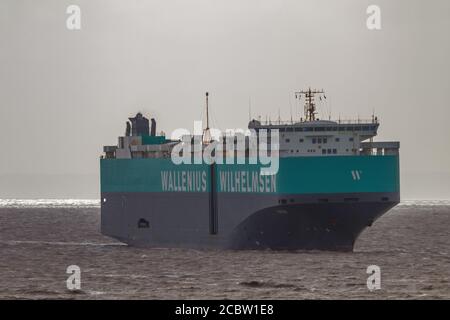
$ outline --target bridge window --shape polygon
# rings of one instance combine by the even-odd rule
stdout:
[[[294,131],[293,128],[286,128],[286,132],[293,132]]]
[[[302,130],[303,128],[298,127],[296,128],[295,129],[296,132],[300,132],[304,130]]]

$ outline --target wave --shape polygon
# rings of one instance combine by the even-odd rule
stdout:
[[[448,200],[402,200],[400,204],[397,206],[404,207],[408,207],[423,206],[427,207],[434,206],[450,206],[450,200],[446,199]]]
[[[0,199],[0,208],[100,208],[100,199]],[[398,207],[424,206],[428,207],[431,206],[450,206],[450,200],[402,200]]]
[[[10,240],[8,241],[0,241],[0,245],[2,242],[3,244],[12,245],[31,244],[46,245],[67,246],[121,246],[127,246],[126,244],[122,243],[106,243],[84,242],[69,242],[47,241],[32,241],[34,240],[26,241],[14,240]]]
[[[0,208],[100,208],[100,200],[96,199],[0,199]]]

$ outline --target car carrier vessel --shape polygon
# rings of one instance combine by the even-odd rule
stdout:
[[[105,146],[100,162],[101,180],[101,232],[106,235],[135,246],[238,249],[318,250],[352,251],[356,240],[363,230],[400,201],[399,164],[399,142],[374,142],[379,126],[378,119],[348,121],[316,119],[316,99],[326,99],[323,91],[307,89],[296,93],[296,97],[304,100],[305,116],[297,121],[271,121],[251,120],[247,126],[258,138],[263,129],[269,132],[277,130],[279,163],[276,174],[261,174],[262,164],[238,163],[208,163],[176,164],[173,160],[173,150],[184,140],[172,140],[156,132],[156,120],[148,119],[140,113],[127,121],[126,134],[120,137],[117,146]],[[208,123],[201,139],[201,150],[205,150],[211,142]],[[233,151],[232,156],[250,160],[248,145],[242,154]],[[224,150],[214,155],[225,156],[228,151]]]

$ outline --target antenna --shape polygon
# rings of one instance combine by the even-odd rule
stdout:
[[[326,104],[328,108],[329,118],[329,120],[331,120],[332,114],[332,108],[331,103],[329,103],[325,95],[324,96],[325,101],[326,99]]]
[[[290,118],[291,124],[293,124],[293,120],[292,109],[292,104],[290,107]]]
[[[208,144],[211,142],[211,138],[209,124],[209,109],[208,100],[209,94],[210,93],[206,92],[206,122],[206,128],[204,129],[203,136],[203,142],[204,144]]]
[[[290,109],[290,121],[292,125],[293,123],[292,108],[292,104],[291,97],[289,94],[288,100]]]
[[[315,115],[317,114],[316,109],[316,105],[314,100],[315,96],[315,94],[324,94],[323,88],[322,90],[311,90],[311,88],[307,89],[309,90],[303,90],[295,93],[296,97],[298,96],[305,95],[305,103],[304,107],[305,117],[305,121],[314,121],[315,119]]]
[[[206,128],[208,131],[209,127],[209,113],[208,98],[209,94],[210,93],[206,92],[206,111],[207,121]]]
[[[251,118],[251,97],[249,97],[249,123],[252,119]]]

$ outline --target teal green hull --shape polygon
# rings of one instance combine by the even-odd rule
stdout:
[[[395,193],[400,193],[399,174],[399,157],[395,155],[390,156],[338,156],[316,157],[298,157],[280,158],[279,169],[277,174],[273,176],[260,176],[260,165],[219,164],[215,166],[215,190],[220,193],[259,193],[282,194],[306,194]],[[211,167],[205,164],[177,165],[172,163],[171,159],[101,159],[101,192],[151,192],[211,192]]]

